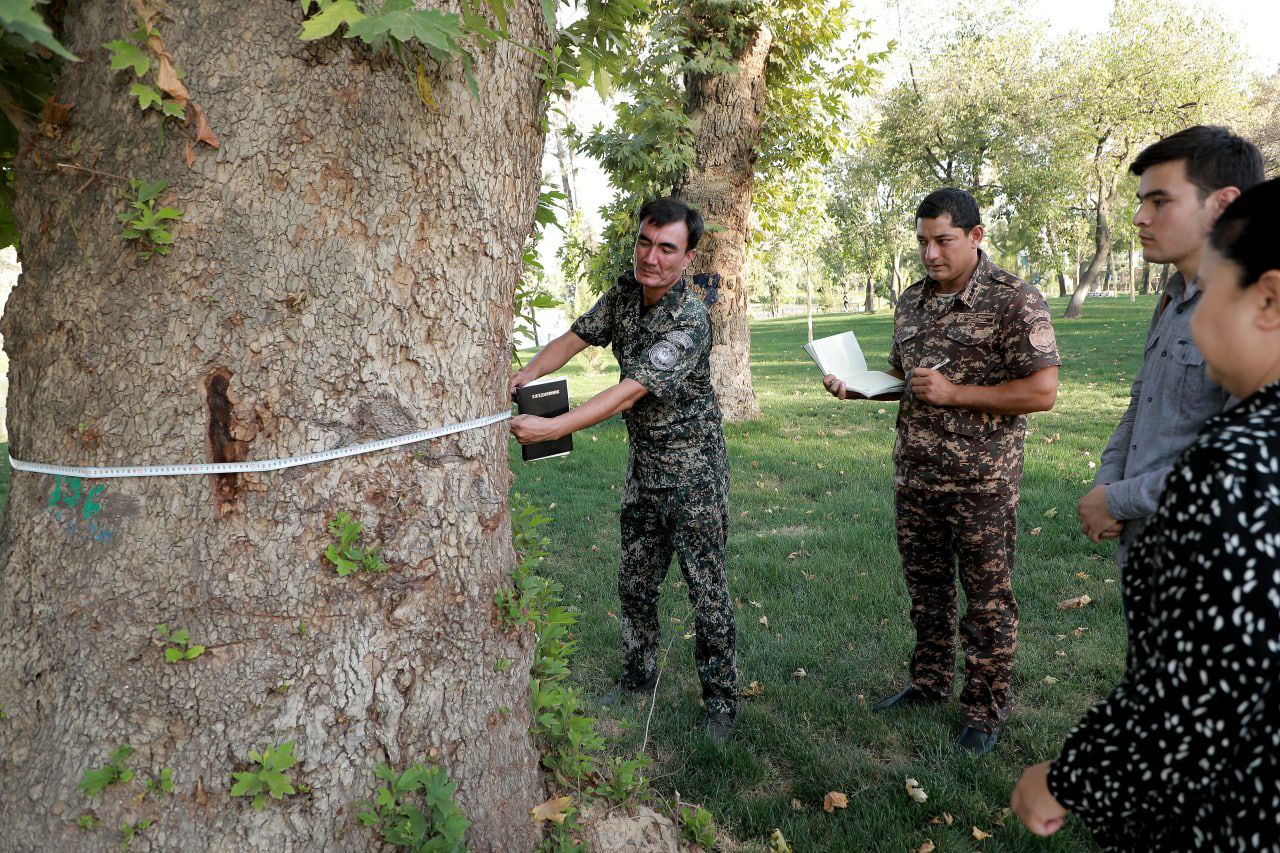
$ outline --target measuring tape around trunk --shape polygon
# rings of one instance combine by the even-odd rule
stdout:
[[[84,467],[28,462],[9,456],[9,464],[15,470],[88,479],[246,473],[268,472],[359,455],[438,438],[467,430],[480,428],[507,420],[512,416],[509,411],[451,425],[438,427],[392,438],[286,458],[242,462],[147,466],[105,467]]]

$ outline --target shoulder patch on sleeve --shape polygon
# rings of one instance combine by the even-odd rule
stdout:
[[[1052,352],[1056,349],[1056,338],[1051,324],[1046,321],[1040,321],[1034,325],[1029,335],[1029,341],[1038,351],[1047,353]]]
[[[679,360],[680,351],[677,345],[671,341],[664,338],[651,346],[646,355],[651,365],[660,370],[671,370]]]
[[[677,330],[669,333],[665,336],[666,340],[681,348],[692,348],[694,345],[694,340],[689,334],[681,330]]]

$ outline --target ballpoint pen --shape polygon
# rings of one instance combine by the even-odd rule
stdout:
[[[951,362],[951,358],[947,357],[942,360],[935,365],[930,369],[934,371],[937,371]]]

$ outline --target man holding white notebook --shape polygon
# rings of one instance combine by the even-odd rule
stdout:
[[[964,688],[959,699],[965,721],[956,745],[976,755],[993,749],[1012,708],[1010,682],[1019,615],[1011,587],[1018,501],[1027,413],[1051,409],[1056,399],[1059,358],[1046,304],[1038,291],[998,267],[979,249],[984,233],[976,201],[965,191],[946,187],[927,196],[916,211],[916,227],[920,256],[928,275],[904,291],[897,304],[888,376],[902,381],[894,456],[895,518],[898,542],[917,637],[911,664],[911,684],[873,707],[880,711],[946,702],[953,690],[956,641],[956,569],[969,606],[959,626],[965,650]],[[827,373],[823,385],[838,399],[867,398],[836,374]],[[815,360],[833,353],[834,344],[810,351]],[[885,387],[871,383],[863,391]]]

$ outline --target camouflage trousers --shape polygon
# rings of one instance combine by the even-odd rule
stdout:
[[[657,604],[659,589],[667,573],[673,553],[677,556],[695,614],[695,664],[702,687],[702,697],[708,713],[736,713],[736,691],[737,683],[734,616],[727,586],[725,555],[728,525],[727,476],[705,478],[675,488],[647,488],[628,478],[621,508],[621,559],[619,577],[623,669],[622,684],[629,689],[643,687],[656,676],[660,629]]]
[[[1018,624],[1018,609],[1011,586],[1016,536],[1017,493],[974,494],[900,488],[895,492],[895,514],[899,551],[911,603],[911,617],[917,636],[911,663],[912,685],[924,694],[943,700],[952,694],[955,671],[957,598],[954,579],[958,573],[968,606],[959,626],[965,654],[964,685],[960,699],[965,725],[990,732],[1007,720],[1012,708],[1011,679]]]

